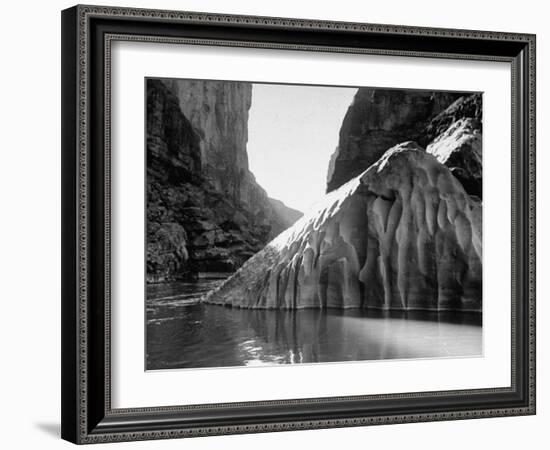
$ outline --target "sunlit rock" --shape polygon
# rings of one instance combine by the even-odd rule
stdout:
[[[448,167],[456,178],[460,181],[467,192],[472,195],[482,198],[482,138],[481,125],[479,121],[475,119],[467,118],[469,119],[460,119],[449,126],[450,127],[436,137],[434,141],[427,147],[426,151],[436,157],[440,162]]]

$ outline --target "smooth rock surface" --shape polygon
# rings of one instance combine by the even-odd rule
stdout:
[[[468,195],[450,170],[414,142],[407,142],[391,148],[380,159],[361,174],[327,195],[319,205],[271,242],[217,289],[211,292],[204,298],[205,302],[248,308],[374,308],[404,310],[415,309],[481,311],[482,297],[481,235],[481,204]]]

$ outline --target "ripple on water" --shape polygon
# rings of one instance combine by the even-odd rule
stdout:
[[[187,283],[165,286],[155,286],[147,303],[147,369],[219,367],[276,364],[290,364],[395,359],[447,357],[473,357],[482,355],[482,338],[481,315],[473,313],[393,312],[354,310],[318,310],[314,309],[293,311],[261,310],[248,310],[199,303],[206,289],[216,287],[216,282],[208,280],[198,286]]]

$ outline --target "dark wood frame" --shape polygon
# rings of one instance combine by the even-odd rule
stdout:
[[[351,23],[88,6],[76,6],[62,12],[62,438],[77,443],[87,443],[349,426],[535,414],[535,35],[525,34],[425,28]],[[309,399],[129,409],[112,409],[110,398],[110,45],[113,40],[124,40],[270,48],[315,51],[506,61],[512,64],[512,343],[512,385],[502,388]]]

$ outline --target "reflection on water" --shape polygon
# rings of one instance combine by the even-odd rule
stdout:
[[[148,286],[147,315],[147,369],[187,368],[350,361],[439,357],[478,356],[482,353],[481,315],[473,313],[440,313],[420,311],[394,312],[331,309],[327,310],[310,309],[293,311],[241,309],[198,303],[200,296],[217,285],[221,281],[209,279],[194,283],[177,283]]]

